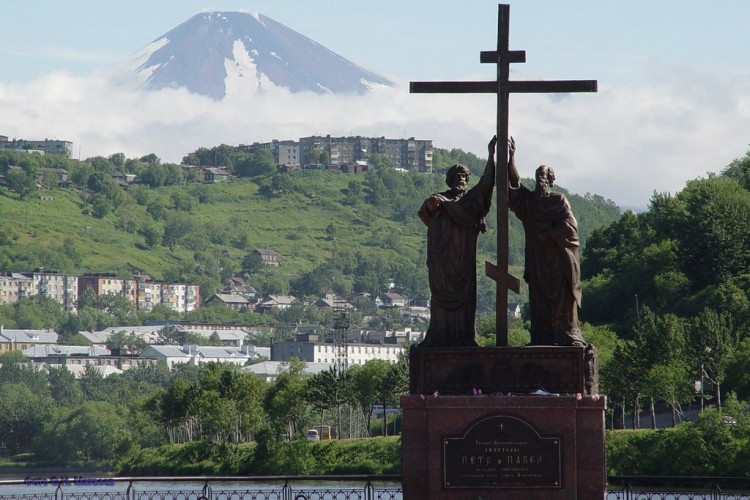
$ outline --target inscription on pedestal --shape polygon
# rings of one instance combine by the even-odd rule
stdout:
[[[460,437],[443,437],[443,488],[562,488],[561,467],[561,436],[541,436],[531,424],[517,417],[506,415],[495,415],[476,422]]]

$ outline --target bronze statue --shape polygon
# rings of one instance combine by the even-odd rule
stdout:
[[[509,141],[509,158],[508,167],[509,207],[523,223],[526,238],[524,280],[528,283],[529,293],[531,328],[531,345],[585,346],[578,323],[578,309],[581,304],[579,245],[577,222],[572,212],[569,202],[563,194],[550,191],[555,179],[554,170],[545,164],[536,169],[536,187],[533,192],[520,184],[520,177],[514,161],[515,143],[512,137]]]
[[[420,218],[428,228],[427,261],[431,294],[431,321],[425,337],[418,347],[443,347],[478,346],[475,340],[476,286],[476,245],[479,232],[485,232],[484,219],[490,208],[495,179],[495,164],[494,160],[497,138],[493,136],[488,145],[489,156],[484,172],[477,185],[468,190],[470,172],[466,166],[458,164],[451,166],[446,175],[446,182],[450,189],[430,196],[423,204],[418,213]]]

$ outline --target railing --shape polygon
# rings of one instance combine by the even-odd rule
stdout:
[[[676,500],[680,499],[699,500],[750,500],[750,477],[715,477],[651,476],[609,476],[606,500]]]
[[[31,500],[233,500],[402,500],[402,492],[399,475],[329,475],[325,476],[280,476],[172,477],[168,476],[150,477],[81,477],[51,476],[46,478],[30,476],[23,480],[12,480],[0,481],[0,499]]]
[[[169,476],[147,477],[91,477],[58,475],[46,477],[30,476],[24,479],[0,481],[0,499],[29,500],[297,500],[399,500],[403,498],[400,475],[336,475],[314,476],[214,476],[177,477]],[[605,500],[750,500],[750,478],[643,476],[610,476]]]

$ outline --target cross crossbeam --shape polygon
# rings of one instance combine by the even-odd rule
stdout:
[[[497,253],[497,265],[485,262],[485,274],[496,281],[496,346],[508,346],[508,329],[507,308],[508,290],[519,292],[519,280],[508,273],[508,139],[509,93],[554,93],[597,92],[597,80],[519,81],[509,81],[510,63],[524,63],[526,59],[525,51],[509,51],[509,5],[500,4],[498,14],[498,28],[497,51],[480,51],[480,63],[492,63],[497,65],[497,81],[466,81],[410,82],[410,93],[493,93],[497,95],[497,154],[496,169]]]

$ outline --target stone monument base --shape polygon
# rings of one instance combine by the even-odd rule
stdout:
[[[604,412],[606,406],[605,397],[568,395],[558,396],[456,396],[410,395],[401,397],[402,419],[402,481],[405,500],[472,499],[521,499],[525,500],[574,499],[584,500],[603,499],[606,491]]]

